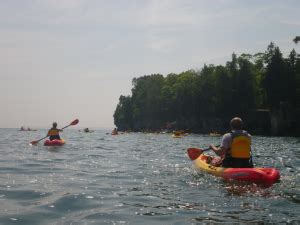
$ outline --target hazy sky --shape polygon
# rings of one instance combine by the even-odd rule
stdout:
[[[294,47],[299,54],[300,48],[291,41],[296,35],[300,35],[300,1],[296,0],[149,0],[0,0],[0,102],[1,106],[0,127],[19,127],[23,125],[33,127],[48,127],[56,120],[62,127],[78,117],[81,127],[113,127],[113,115],[119,96],[131,94],[131,84],[132,78],[148,74],[159,73],[166,75],[171,72],[179,73],[189,69],[199,69],[206,63],[223,64],[230,59],[232,52],[241,53],[253,53],[265,51],[269,42],[274,41],[286,56]]]

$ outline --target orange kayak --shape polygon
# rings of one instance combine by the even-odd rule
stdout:
[[[280,174],[278,170],[274,168],[226,168],[219,166],[213,166],[208,163],[208,157],[212,156],[205,155],[201,149],[191,148],[187,150],[187,152],[189,157],[192,161],[195,169],[197,170],[206,172],[222,178],[227,181],[241,181],[251,183],[255,183],[265,187],[269,187],[271,186],[280,179]]]
[[[44,142],[44,146],[61,146],[65,144],[66,143],[64,139],[57,139],[50,141],[51,140],[47,140]]]

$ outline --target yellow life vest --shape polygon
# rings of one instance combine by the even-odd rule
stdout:
[[[48,132],[48,136],[54,136],[59,135],[59,130],[57,129],[50,129]]]
[[[232,142],[230,151],[231,155],[231,157],[236,158],[249,159],[251,155],[251,140],[249,136],[244,134],[242,134],[237,136],[233,135],[232,136]]]

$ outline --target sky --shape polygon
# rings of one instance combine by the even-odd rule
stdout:
[[[191,69],[199,70],[206,64],[224,64],[231,59],[231,54],[264,52],[271,41],[275,42],[286,57],[293,48],[300,54],[300,44],[296,45],[292,40],[296,35],[300,36],[300,1],[295,0],[126,0],[0,0],[0,128],[19,128],[23,126],[34,128],[44,128],[51,127],[52,122],[57,121],[59,127],[67,125],[76,118],[80,119],[79,127],[93,127],[110,128],[114,127],[113,116],[120,95],[131,95],[132,79],[140,76],[159,73],[165,75],[172,73],[179,73]]]

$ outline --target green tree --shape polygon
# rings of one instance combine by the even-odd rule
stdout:
[[[206,118],[214,117],[216,112],[216,100],[215,96],[216,92],[215,91],[216,87],[215,76],[214,78],[215,66],[213,65],[204,65],[204,66],[200,72],[200,77],[197,83],[196,96],[196,101],[197,103],[196,108],[197,120],[200,121]]]
[[[114,113],[114,120],[119,129],[131,129],[135,130],[148,129],[159,129],[168,122],[176,122],[178,128],[184,129],[199,126],[204,129],[211,125],[219,126],[214,121],[224,120],[226,125],[229,116],[241,115],[247,121],[248,112],[254,112],[257,107],[262,108],[270,108],[272,111],[289,107],[285,112],[296,112],[299,127],[300,119],[300,59],[295,50],[292,50],[288,57],[284,58],[279,48],[271,41],[265,53],[247,54],[242,54],[239,56],[233,53],[230,61],[226,63],[226,66],[220,65],[206,65],[199,71],[191,70],[185,71],[179,74],[169,74],[165,77],[160,74],[147,75],[132,79],[132,83],[133,87],[131,96],[120,96],[118,104]],[[291,116],[288,118],[293,118],[296,116]]]
[[[297,94],[297,90],[296,92],[297,86],[297,78],[296,80],[297,74],[297,64],[299,61],[299,59],[295,50],[293,49],[290,53],[288,58],[287,59],[287,79],[287,86],[286,90],[287,94],[287,100],[289,103],[290,104],[295,107],[297,99],[296,100]]]
[[[119,130],[123,130],[132,129],[133,122],[132,117],[132,110],[131,97],[129,96],[123,96],[121,95],[119,99],[119,102],[117,106],[113,116],[115,125],[117,126]]]
[[[195,115],[196,109],[196,89],[198,88],[196,84],[197,84],[197,79],[198,77],[196,72],[192,70],[189,70],[178,75],[177,81],[175,85],[174,84],[176,98],[177,114],[177,118],[183,117],[184,118],[192,117]]]
[[[286,65],[279,47],[272,47],[272,49],[269,47],[268,49],[266,63],[267,61],[267,64],[265,76],[263,83],[264,87],[266,91],[267,97],[268,102],[272,109],[273,108],[279,108],[280,104],[280,102],[288,100],[288,96],[287,92],[288,88],[288,82],[286,78],[287,70]]]
[[[300,36],[296,36],[293,40],[296,44],[300,41]]]
[[[237,79],[238,86],[237,87],[237,91],[238,95],[237,100],[237,104],[239,109],[239,113],[242,115],[247,115],[248,112],[253,110],[254,109],[255,109],[256,102],[255,89],[255,77],[254,72],[253,65],[248,59],[240,57],[238,60],[239,66],[239,73]]]
[[[161,92],[164,81],[164,77],[159,74],[154,74],[152,75],[148,75],[138,78],[134,78],[133,81],[132,97],[133,117],[135,127],[139,127],[142,129],[154,129],[159,126],[161,122],[161,118],[160,116],[162,111],[161,102]]]
[[[230,116],[237,106],[234,99],[233,98],[233,90],[232,86],[233,83],[230,75],[229,72],[226,67],[222,66],[217,66],[215,69],[214,73],[215,79],[215,92],[216,116],[219,117],[226,117]]]
[[[177,109],[176,100],[176,92],[175,85],[177,81],[178,75],[173,73],[174,74],[168,74],[164,81],[164,85],[162,86],[161,95],[162,112],[161,116],[163,121],[167,122],[176,121],[176,117],[177,113],[176,114]]]
[[[267,99],[265,90],[262,84],[263,84],[264,77],[266,68],[264,63],[265,55],[264,53],[255,53],[252,58],[254,66],[253,68],[254,72],[255,80],[254,78],[255,86],[255,90],[256,102],[256,106],[259,108],[266,108],[267,106]]]

